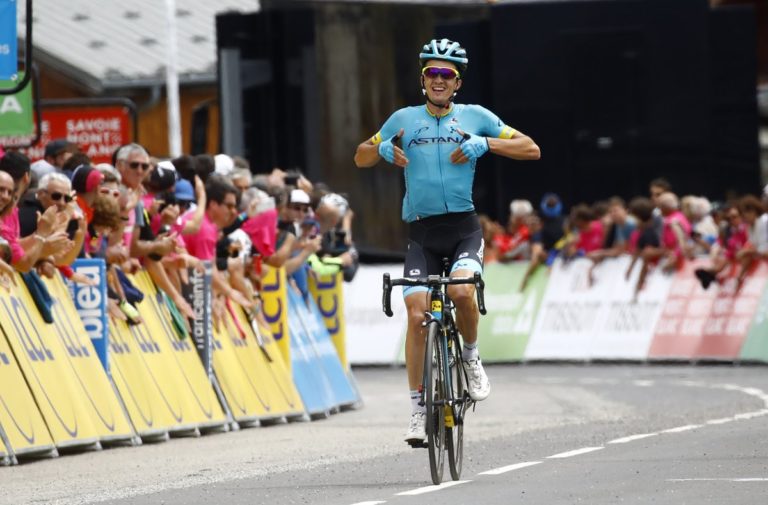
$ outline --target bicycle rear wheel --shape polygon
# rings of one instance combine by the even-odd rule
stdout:
[[[430,469],[432,481],[436,486],[441,483],[444,469],[445,441],[445,424],[443,416],[443,404],[445,397],[445,390],[442,352],[440,348],[441,344],[438,324],[430,324],[426,341],[424,371],[424,392],[426,407],[426,427]]]
[[[447,386],[449,397],[455,401],[453,407],[446,407],[446,433],[446,448],[448,455],[450,473],[453,480],[459,480],[462,472],[463,452],[463,438],[464,416],[467,410],[466,393],[466,382],[465,373],[461,361],[461,349],[459,340],[456,335],[452,335],[449,350],[449,370],[450,382]]]

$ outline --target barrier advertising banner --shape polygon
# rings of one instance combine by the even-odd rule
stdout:
[[[347,359],[352,364],[391,364],[397,361],[404,343],[407,317],[402,291],[399,287],[392,290],[391,298],[393,317],[388,319],[382,310],[382,275],[389,272],[393,278],[400,278],[403,271],[403,264],[391,264],[387,265],[361,265],[353,281],[343,284],[344,296],[344,316],[346,329]]]
[[[77,357],[78,345],[67,350],[55,333],[54,326],[44,322],[33,300],[24,286],[21,276],[17,275],[16,282],[18,287],[10,292],[0,288],[0,326],[4,332],[41,412],[54,442],[58,448],[76,446],[98,446],[98,432],[91,418],[85,397],[67,357]]]
[[[273,268],[265,265],[262,280],[262,288],[261,295],[263,303],[262,311],[267,322],[270,326],[271,333],[278,344],[284,362],[290,372],[291,362],[290,331],[288,321],[288,304],[286,288],[287,282],[285,270]]]
[[[518,290],[528,265],[526,261],[504,264],[492,263],[484,267],[486,315],[480,317],[478,331],[483,362],[521,361],[523,357],[547,284],[547,275],[546,268],[540,268],[533,275],[524,291]]]
[[[736,279],[730,275],[723,284],[713,283],[707,291],[703,289],[694,274],[696,268],[706,267],[711,263],[706,258],[689,261],[676,275],[661,318],[656,328],[654,341],[649,354],[649,358],[722,359],[733,359],[739,356],[768,279],[768,267],[763,262],[748,277],[740,290],[736,291]]]
[[[52,311],[54,335],[57,336],[66,351],[63,361],[67,362],[81,390],[80,394],[101,441],[105,442],[131,439],[133,435],[133,431],[99,358],[76,310],[68,289],[61,277],[57,274],[53,279],[44,281],[53,299]]]
[[[650,271],[644,288],[635,301],[634,292],[640,265],[635,267],[630,278],[626,280],[626,273],[630,260],[627,256],[602,262],[596,269],[591,283],[589,273],[592,262],[586,259],[576,259],[567,263],[557,260],[553,266],[538,318],[525,353],[526,359],[645,359],[653,334],[653,330],[665,302],[672,278],[657,270]]]
[[[0,0],[0,80],[8,80],[13,78],[18,73],[17,48],[17,0]],[[0,101],[2,101],[2,95],[0,95]]]
[[[106,372],[110,374],[108,357],[109,337],[107,318],[107,290],[105,261],[101,259],[78,259],[71,265],[74,271],[91,279],[96,284],[92,286],[69,282],[68,287],[77,312],[90,338],[94,348]]]
[[[14,94],[6,95],[0,95],[0,138],[3,138],[3,144],[7,146],[14,145],[23,145],[34,132],[34,121],[32,91],[33,86],[30,82],[21,90]],[[24,72],[19,72],[19,78],[14,80],[0,80],[0,88],[10,89],[15,87],[23,77]]]
[[[766,288],[756,309],[752,323],[747,336],[747,339],[742,348],[740,357],[744,360],[768,362],[768,288]]]
[[[211,347],[211,336],[213,332],[211,311],[212,307],[212,261],[203,261],[204,271],[193,268],[188,269],[189,284],[185,286],[185,297],[192,307],[195,314],[192,324],[192,334],[196,348],[206,373],[210,378],[212,374]]]
[[[320,277],[314,274],[309,276],[309,286],[324,323],[336,349],[337,355],[346,371],[349,367],[346,346],[346,327],[344,315],[343,276],[341,272],[336,274]]]
[[[18,455],[40,452],[48,453],[55,452],[52,440],[45,423],[41,415],[5,336],[0,335],[0,401],[4,408],[0,409],[0,426],[3,430],[9,446],[8,450]],[[2,448],[0,443],[0,453]]]
[[[220,427],[226,425],[226,417],[195,348],[191,338],[181,338],[173,327],[170,312],[163,296],[156,288],[148,273],[143,271],[132,277],[133,282],[145,294],[144,301],[138,304],[137,308],[143,320],[141,324],[129,327],[135,338],[144,344],[148,352],[143,355],[147,358],[152,357],[161,377],[164,400],[171,402],[175,405],[173,413],[180,430],[184,430],[184,426],[198,428]]]

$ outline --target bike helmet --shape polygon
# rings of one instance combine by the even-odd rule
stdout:
[[[466,51],[459,43],[444,38],[440,40],[434,39],[424,45],[419,57],[422,68],[428,60],[438,60],[449,61],[455,64],[462,75],[466,72],[468,61]]]

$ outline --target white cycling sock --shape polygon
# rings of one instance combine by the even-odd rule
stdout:
[[[410,396],[412,409],[412,413],[419,412],[426,412],[426,405],[418,405],[421,401],[421,393],[417,390],[410,390]]]
[[[463,345],[462,354],[462,359],[465,361],[475,360],[479,358],[479,355],[477,343],[469,344],[465,342]]]

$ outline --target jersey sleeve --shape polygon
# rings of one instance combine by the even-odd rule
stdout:
[[[476,112],[480,117],[483,131],[479,133],[485,136],[504,139],[508,139],[512,138],[517,134],[517,130],[507,125],[497,116],[489,110],[479,105],[474,106]]]
[[[379,131],[369,139],[374,145],[378,145],[384,140],[391,138],[399,132],[401,122],[402,108],[392,114],[384,123]]]

